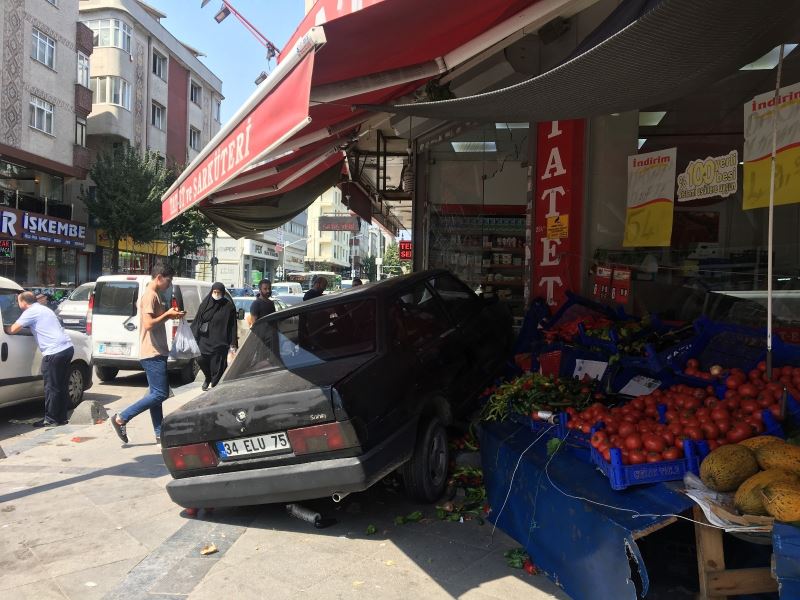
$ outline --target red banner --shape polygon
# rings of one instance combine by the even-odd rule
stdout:
[[[593,298],[600,300],[604,300],[609,298],[611,285],[612,271],[612,267],[605,265],[597,265],[594,278],[593,293]]]
[[[197,204],[238,175],[258,156],[278,146],[290,132],[308,120],[310,89],[315,53],[310,52],[232,131],[194,168],[182,182],[162,203],[162,222],[166,223],[189,208]]]
[[[399,242],[399,260],[412,260],[413,256],[413,242],[408,240],[404,240]]]
[[[629,300],[631,285],[631,269],[626,267],[615,267],[613,271],[611,293],[611,297],[616,303],[627,304]]]
[[[550,306],[558,308],[566,299],[565,291],[569,290],[578,291],[581,285],[581,274],[582,202],[584,170],[584,142],[585,122],[581,120],[544,122],[537,126],[536,178],[534,184],[534,193],[533,272],[532,295],[544,297]]]

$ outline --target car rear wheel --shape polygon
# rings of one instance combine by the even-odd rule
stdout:
[[[67,386],[70,408],[75,408],[82,402],[86,381],[86,372],[84,366],[79,363],[71,363],[68,375],[68,386]]]
[[[95,366],[95,370],[98,377],[101,381],[106,382],[114,380],[117,376],[119,369],[111,367],[103,366]]]
[[[445,429],[437,418],[433,417],[421,424],[412,458],[403,466],[402,473],[406,491],[411,498],[424,502],[433,502],[440,498],[446,486],[449,455],[447,437]]]
[[[191,383],[195,381],[200,369],[199,365],[196,359],[191,359],[191,361],[180,370],[180,379],[181,385],[185,385]]]

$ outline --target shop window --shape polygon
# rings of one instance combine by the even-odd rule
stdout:
[[[189,146],[194,150],[199,151],[201,147],[201,141],[200,143],[201,134],[200,130],[190,126],[189,139]]]
[[[152,72],[161,79],[166,81],[167,77],[167,58],[158,52],[154,50],[152,60]]]
[[[166,108],[153,100],[151,110],[151,124],[155,127],[160,130],[164,130],[166,123]]]
[[[121,49],[130,55],[131,51],[131,42],[132,28],[126,23],[118,19],[101,19],[89,21],[85,23],[93,32],[93,45],[96,47],[115,47]]]
[[[55,55],[55,40],[45,34],[36,28],[32,28],[32,37],[31,58],[43,64],[52,69],[56,68],[55,67],[54,59]]]
[[[217,99],[214,102],[214,118],[217,123],[221,123],[221,100]]]
[[[389,309],[389,329],[391,341],[399,346],[411,349],[418,349],[437,339],[451,327],[448,317],[440,303],[429,289],[423,283],[419,283],[413,288],[393,301]]]
[[[54,105],[35,96],[32,96],[30,102],[30,116],[29,125],[33,128],[52,135],[53,131]]]
[[[131,88],[129,83],[123,78],[114,76],[101,76],[99,77],[92,77],[90,81],[90,87],[93,93],[93,104],[101,104],[105,103],[117,105],[129,110],[131,109]]]
[[[78,51],[77,76],[77,83],[87,88],[90,88],[90,61],[89,57]]]
[[[76,118],[75,140],[75,144],[84,147],[86,146],[86,120],[82,118]]]
[[[430,279],[429,283],[433,289],[437,292],[444,303],[447,309],[454,319],[459,322],[478,312],[480,308],[480,302],[476,294],[461,282],[449,275],[439,275]]]
[[[201,102],[201,98],[202,90],[201,86],[193,81],[190,81],[190,100],[199,106]]]

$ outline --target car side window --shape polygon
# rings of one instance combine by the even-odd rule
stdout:
[[[480,310],[480,302],[475,293],[470,290],[467,286],[453,276],[441,274],[429,279],[428,283],[437,293],[454,319],[459,322],[471,316]]]
[[[11,325],[18,319],[21,313],[21,310],[18,305],[17,298],[19,292],[11,290],[0,290],[0,314],[2,317],[2,325]]]
[[[183,310],[185,310],[189,319],[194,319],[200,306],[200,300],[198,291],[196,286],[190,285],[179,285],[179,287],[183,303]]]
[[[423,347],[446,332],[450,327],[450,321],[441,304],[423,282],[397,297],[389,305],[389,329],[390,339],[396,344],[406,348],[415,349]]]

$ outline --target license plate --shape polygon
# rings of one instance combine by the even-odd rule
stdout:
[[[291,446],[288,437],[285,432],[278,432],[274,433],[266,434],[251,437],[234,439],[216,442],[216,446],[221,459],[232,459],[250,455],[283,452],[291,452]]]
[[[130,356],[130,346],[123,344],[98,344],[98,354],[102,354],[110,356]]]

